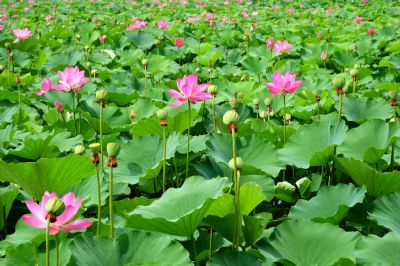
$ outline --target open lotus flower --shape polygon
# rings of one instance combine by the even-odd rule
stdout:
[[[61,200],[64,206],[64,211],[60,215],[56,215],[53,211],[47,211],[49,208],[49,202],[54,201],[58,199],[57,193],[50,193],[46,191],[42,198],[41,204],[40,205],[33,201],[29,200],[26,201],[27,208],[34,216],[27,215],[23,215],[22,218],[25,222],[34,227],[42,229],[46,229],[47,225],[47,219],[50,215],[50,226],[49,230],[51,235],[57,234],[60,230],[66,232],[74,230],[81,230],[86,228],[92,225],[92,222],[83,219],[79,219],[67,224],[76,214],[81,206],[82,202],[82,198],[75,200],[75,196],[74,193],[70,192],[64,195]]]
[[[27,28],[23,28],[25,29],[13,29],[13,32],[16,37],[17,37],[15,41],[14,39],[14,43],[16,43],[23,40],[30,38],[32,35],[31,31]]]
[[[175,46],[178,47],[182,47],[184,43],[184,40],[181,38],[176,38],[175,42]]]
[[[276,42],[274,48],[274,52],[277,53],[288,52],[291,48],[291,44],[286,40],[282,41],[284,42],[278,41]]]
[[[303,82],[304,81],[296,80],[296,74],[291,75],[289,71],[288,71],[283,75],[278,71],[272,75],[272,82],[268,83],[266,83],[266,85],[273,95],[277,95],[282,92],[282,94],[291,93],[295,92],[298,88]]]
[[[42,81],[41,88],[41,90],[34,93],[38,96],[42,96],[41,95],[47,92],[53,88],[53,85],[50,79],[45,79],[47,80]]]
[[[169,25],[167,21],[163,20],[159,20],[157,23],[158,29],[161,29],[168,28]]]
[[[195,73],[188,76],[184,75],[182,79],[177,78],[177,86],[180,91],[180,93],[172,89],[168,91],[170,95],[178,99],[179,100],[171,104],[172,107],[176,107],[187,101],[191,103],[195,103],[199,101],[204,101],[213,98],[212,95],[206,92],[210,84],[204,84],[198,85],[198,77]]]
[[[66,67],[64,71],[65,72],[58,71],[57,73],[60,78],[59,84],[54,85],[54,88],[58,91],[64,90],[65,91],[76,90],[80,90],[83,85],[88,82],[89,78],[85,78],[84,75],[85,75],[85,71],[80,71],[79,67],[75,66],[77,67]]]

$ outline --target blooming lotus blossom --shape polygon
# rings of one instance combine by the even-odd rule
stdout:
[[[4,24],[0,24],[0,30],[3,30],[5,26]]]
[[[183,79],[177,78],[177,86],[180,92],[180,93],[172,89],[168,91],[170,95],[178,99],[179,100],[174,102],[170,105],[173,107],[176,107],[187,101],[191,103],[195,103],[199,101],[203,101],[214,98],[213,96],[206,92],[210,84],[204,84],[198,85],[198,77],[195,73],[188,76],[184,75]]]
[[[54,88],[58,91],[64,90],[65,91],[76,90],[80,90],[83,85],[88,82],[89,78],[84,77],[85,73],[85,71],[80,71],[79,67],[77,66],[75,67],[66,67],[64,71],[65,72],[58,71],[57,73],[60,78],[59,84],[54,85]]]
[[[288,14],[292,14],[291,15],[295,13],[295,10],[293,9],[289,9],[286,11]]]
[[[4,21],[8,19],[8,16],[6,14],[2,14],[1,16],[0,14],[0,22]]]
[[[289,44],[287,40],[282,41],[284,42],[278,41],[276,42],[274,48],[274,52],[276,53],[280,53],[287,52],[291,49],[291,45]]]
[[[272,82],[266,83],[265,85],[267,86],[270,91],[272,95],[277,95],[280,93],[286,95],[286,93],[291,93],[295,92],[298,88],[303,82],[304,81],[296,80],[296,74],[291,75],[289,71],[287,71],[284,76],[278,71],[272,75]]]
[[[368,35],[374,35],[375,32],[374,28],[370,27],[372,28],[368,28]]]
[[[275,48],[274,47],[275,44],[273,39],[271,38],[269,38],[266,42],[266,47],[269,49]]]
[[[159,29],[169,28],[168,27],[169,25],[167,21],[163,20],[159,20],[157,23],[158,30]]]
[[[183,46],[184,44],[184,40],[181,38],[176,38],[175,42],[175,46],[179,48]]]
[[[54,103],[54,106],[57,111],[58,112],[60,113],[64,111],[64,109],[63,105],[60,101],[56,100]]]
[[[362,23],[361,22],[363,18],[364,17],[358,16],[354,19],[354,22],[358,23]]]
[[[25,29],[13,29],[13,32],[16,37],[17,37],[15,41],[14,39],[14,43],[16,43],[23,40],[30,38],[32,35],[31,31],[27,28],[23,28]]]
[[[280,6],[278,5],[274,5],[276,6],[272,6],[272,10],[276,11],[280,9]]]
[[[330,8],[326,10],[327,15],[328,14],[331,14],[333,12],[333,8],[331,6]]]
[[[54,16],[50,15],[46,15],[44,19],[45,19],[46,23],[47,22],[54,19]]]
[[[322,51],[321,54],[321,58],[324,62],[327,58],[327,53],[324,51]]]
[[[241,14],[244,18],[248,18],[249,16],[249,15],[246,11],[242,11]]]
[[[53,85],[50,79],[45,79],[47,80],[42,81],[41,86],[41,90],[34,93],[38,96],[42,96],[41,95],[47,92],[53,88]]]
[[[21,217],[25,222],[34,227],[42,229],[46,229],[47,225],[47,219],[50,215],[50,226],[49,230],[51,235],[55,235],[60,231],[68,232],[74,230],[81,230],[86,228],[92,225],[92,222],[83,219],[79,219],[67,224],[76,214],[81,206],[82,202],[82,198],[75,200],[75,196],[74,193],[70,192],[64,195],[61,200],[64,204],[65,209],[63,213],[59,215],[57,215],[54,213],[46,211],[46,205],[49,200],[54,198],[58,198],[56,193],[50,193],[46,191],[42,198],[42,201],[40,205],[33,201],[27,199],[26,203],[27,207],[33,216],[28,215],[24,215]]]
[[[318,34],[317,35],[318,40],[319,39],[323,39],[323,35],[320,33]]]

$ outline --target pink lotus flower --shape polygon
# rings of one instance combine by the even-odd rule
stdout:
[[[178,99],[178,100],[171,104],[170,106],[175,107],[180,106],[184,102],[188,101],[193,104],[199,101],[203,101],[214,98],[213,96],[205,91],[209,88],[209,84],[204,84],[198,85],[198,77],[195,73],[188,76],[184,75],[183,79],[177,79],[177,86],[180,91],[180,93],[172,89],[168,91],[170,95]]]
[[[107,36],[105,35],[100,35],[99,38],[100,43],[103,44],[104,44],[105,40]]]
[[[1,16],[0,14],[0,22],[4,21],[8,19],[8,16],[6,14],[2,14]]]
[[[266,47],[269,49],[272,49],[273,48],[275,44],[273,39],[271,38],[269,38],[266,43]]]
[[[293,9],[289,9],[286,11],[288,14],[292,14],[291,15],[295,13],[295,10]]]
[[[249,15],[246,11],[242,11],[241,14],[244,18],[248,18],[249,16]]]
[[[282,41],[284,42],[278,41],[276,42],[274,48],[274,52],[276,53],[280,53],[287,52],[291,49],[291,45],[289,44],[287,40]]]
[[[158,29],[161,29],[168,28],[169,24],[168,25],[167,21],[163,20],[159,20],[157,23]]]
[[[45,19],[46,23],[47,22],[54,19],[54,16],[50,15],[46,15],[44,19]]]
[[[179,48],[183,46],[184,44],[184,40],[181,38],[176,38],[175,42],[175,46]]]
[[[75,67],[66,67],[64,71],[65,72],[58,71],[57,73],[60,78],[59,84],[54,85],[54,88],[58,91],[64,90],[65,91],[76,90],[80,90],[83,85],[88,82],[89,78],[85,78],[84,75],[85,75],[85,71],[80,71],[79,67],[77,66]]]
[[[3,30],[5,26],[4,24],[0,24],[0,30]]]
[[[15,41],[14,39],[14,43],[16,43],[23,40],[30,38],[32,35],[31,31],[27,28],[23,28],[25,29],[13,29],[13,32],[16,37],[17,37]]]
[[[272,82],[268,83],[265,84],[271,92],[272,95],[277,95],[280,93],[286,95],[286,93],[291,93],[295,92],[298,88],[303,82],[304,81],[297,80],[296,82],[296,74],[291,75],[289,71],[286,72],[284,76],[278,71],[272,75]]]
[[[357,16],[354,20],[354,22],[359,23],[362,21],[363,17],[359,16]]]
[[[67,224],[76,214],[81,206],[82,202],[82,198],[80,198],[75,201],[75,197],[74,193],[70,192],[64,195],[60,200],[64,203],[65,209],[63,213],[57,216],[54,213],[46,211],[46,205],[49,200],[57,197],[56,193],[50,193],[46,191],[42,198],[42,201],[40,205],[33,201],[27,199],[26,203],[27,207],[33,216],[28,215],[24,215],[21,217],[25,222],[34,227],[42,229],[46,229],[47,225],[47,219],[50,214],[50,234],[53,235],[57,234],[60,230],[66,232],[74,230],[81,230],[86,228],[92,225],[92,222],[86,220],[80,219]]]
[[[322,51],[321,54],[321,58],[324,62],[327,58],[327,53],[324,51]]]
[[[320,33],[318,34],[317,35],[318,40],[319,39],[323,39],[323,35]]]
[[[329,14],[331,14],[333,12],[333,8],[331,7],[328,9],[327,9],[326,13]]]
[[[368,28],[368,35],[374,35],[374,32],[375,34],[374,28],[370,27],[372,28]]]
[[[60,113],[64,111],[64,109],[63,105],[60,101],[56,100],[54,103],[54,106],[57,111],[58,112]]]
[[[41,90],[34,93],[38,96],[42,96],[41,95],[47,92],[53,88],[53,85],[50,79],[45,79],[47,80],[42,81],[41,88]]]
[[[276,11],[280,9],[280,6],[278,5],[274,5],[276,6],[272,6],[272,10]]]

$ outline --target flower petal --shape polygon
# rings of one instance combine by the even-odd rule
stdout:
[[[25,202],[27,207],[29,210],[35,217],[43,222],[45,222],[45,217],[46,213],[42,210],[41,206],[39,206],[36,202],[29,200],[28,200]]]
[[[81,230],[91,226],[93,223],[89,221],[81,219],[79,220],[75,220],[75,221],[71,223],[66,225],[60,226],[61,231],[68,232],[74,230]]]
[[[177,107],[181,105],[182,105],[183,101],[178,101],[171,103],[170,106],[173,107]]]
[[[42,229],[46,228],[46,221],[44,221],[44,222],[36,217],[27,215],[23,215],[21,218],[27,223],[32,226],[36,228],[40,228]]]

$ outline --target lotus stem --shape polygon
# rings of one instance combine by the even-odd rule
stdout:
[[[285,117],[286,111],[286,98],[285,100],[286,96],[285,98],[286,95],[284,91],[283,95],[284,111],[284,116],[283,120],[284,124],[283,133],[283,144],[287,143],[286,142],[286,121]]]
[[[145,64],[144,69],[144,96],[147,97],[147,67]]]
[[[193,234],[192,233],[191,238],[193,246],[194,256],[194,260],[195,266],[196,266],[200,265],[198,263],[197,253],[197,249],[195,241]]]
[[[340,121],[342,113],[343,101],[343,94],[340,94],[339,103],[339,109],[338,118]]]
[[[210,230],[210,234],[209,249],[209,260],[211,260],[212,254],[213,238],[213,229],[211,226]]]
[[[103,114],[102,110],[103,108],[100,104],[99,117],[99,121],[100,141],[100,146],[101,162],[101,167],[103,172],[104,172],[104,168],[103,149],[103,135],[102,118]]]
[[[48,215],[46,221],[47,219],[46,226],[46,266],[49,266],[50,264],[50,260],[49,243],[50,227],[50,215]]]
[[[167,150],[166,133],[166,126],[162,126],[163,130],[163,183],[162,185],[163,189],[163,193],[165,192],[166,188],[166,156]]]
[[[98,218],[97,231],[97,235],[100,235],[100,231],[101,217],[101,190],[100,173],[99,168],[96,164],[96,171],[97,189],[98,208],[98,212],[97,214]]]
[[[179,61],[179,65],[181,69],[181,56],[180,47],[178,47],[178,53],[179,59],[178,58]]]
[[[390,163],[391,167],[391,171],[394,171],[394,165],[395,145],[396,142],[393,142],[391,146],[391,161]]]
[[[79,101],[78,97],[76,93],[75,94],[77,98],[77,109],[79,117],[78,130],[78,134],[82,133],[81,132],[81,128],[82,114],[80,110],[80,108],[78,111],[79,104],[80,106],[80,99]]]
[[[239,240],[240,230],[239,230],[241,222],[240,211],[240,189],[238,171],[237,167],[236,154],[236,134],[235,129],[231,129],[232,141],[232,147],[233,169],[233,179],[235,195],[234,194],[235,219],[233,242],[234,248],[237,250],[239,247]]]
[[[190,143],[190,135],[191,119],[191,105],[189,100],[188,103],[189,116],[188,129],[188,133],[187,148],[186,165],[186,179],[188,178],[189,170],[189,159]]]
[[[57,234],[55,236],[55,252],[56,262],[56,266],[60,265],[59,264],[59,248]]]
[[[114,236],[113,219],[113,168],[114,167],[110,166],[109,184],[109,202],[110,228],[110,236],[113,240]]]
[[[75,136],[77,136],[77,126],[76,122],[75,107],[75,96],[76,95],[72,94],[73,98],[72,96],[73,114],[74,124]]]
[[[178,171],[177,160],[175,156],[174,158],[174,164],[176,179],[176,187],[179,187],[180,185],[179,173]]]
[[[215,101],[215,95],[213,95],[212,103],[213,113],[213,117],[214,127],[215,133],[217,133],[216,120],[216,116]]]
[[[19,82],[17,85],[18,90],[18,94],[19,108],[19,114],[21,111],[21,107],[22,109],[21,104],[21,90]]]
[[[321,102],[317,101],[317,113],[318,121],[320,121],[320,103]]]

